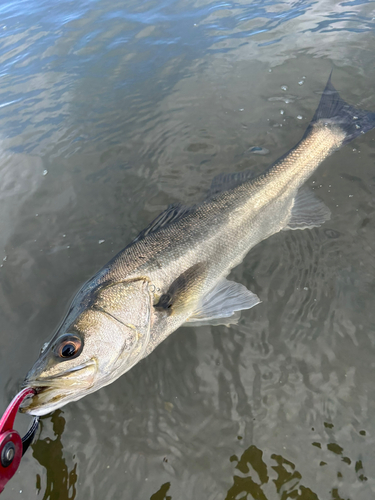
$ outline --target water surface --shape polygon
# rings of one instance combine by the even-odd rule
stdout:
[[[332,67],[334,84],[349,103],[375,110],[374,3],[366,1],[211,2],[206,0],[146,1],[17,1],[0,5],[0,342],[0,404],[3,411],[38,355],[41,345],[52,335],[77,289],[171,202],[191,204],[202,199],[214,175],[251,168],[259,172],[297,143],[311,119]],[[375,495],[375,388],[375,275],[374,254],[375,132],[371,132],[339,150],[321,166],[308,183],[332,211],[332,219],[319,229],[280,233],[256,246],[230,276],[259,295],[263,304],[243,313],[238,326],[180,329],[122,378],[105,388],[42,419],[41,433],[3,494],[4,500],[20,498],[67,499],[237,500],[336,499],[367,500]],[[19,428],[26,427],[30,419],[20,416]]]

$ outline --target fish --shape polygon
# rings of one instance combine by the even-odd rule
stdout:
[[[260,298],[241,284],[227,279],[231,270],[241,263],[251,248],[272,235],[283,230],[299,230],[318,227],[330,218],[330,209],[305,186],[306,181],[323,161],[336,150],[375,127],[375,113],[359,109],[346,103],[332,84],[330,75],[316,112],[300,141],[261,174],[257,176],[250,171],[218,175],[214,179],[205,200],[190,207],[173,203],[152,222],[129,244],[83,285],[73,300],[65,318],[50,341],[43,346],[39,357],[27,375],[23,385],[35,389],[37,394],[23,403],[22,411],[35,416],[41,416],[96,391],[114,381],[151,353],[160,343],[181,326],[235,324],[241,311],[252,308],[260,303]]]

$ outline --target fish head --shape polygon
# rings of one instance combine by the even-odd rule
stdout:
[[[127,371],[143,357],[150,335],[152,300],[149,283],[145,278],[137,280],[106,284],[95,291],[87,304],[72,321],[65,321],[49,343],[44,346],[38,359],[27,375],[23,386],[36,388],[37,394],[25,401],[21,408],[22,412],[40,416],[50,412],[82,397],[110,383]]]

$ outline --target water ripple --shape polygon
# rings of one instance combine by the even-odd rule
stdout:
[[[367,35],[374,32],[373,1],[292,1],[130,0],[73,1],[16,0],[0,4],[0,205],[0,304],[2,321],[0,379],[3,383],[1,402],[4,408],[47,337],[51,335],[77,288],[174,200],[189,204],[203,199],[214,175],[250,168],[259,173],[300,139],[317,105],[319,94],[333,65],[335,84],[349,101],[373,109],[373,40]],[[282,232],[259,244],[230,276],[259,295],[263,303],[243,314],[237,327],[181,329],[122,378],[102,390],[43,419],[41,435],[13,483],[33,497],[32,484],[46,498],[92,498],[213,499],[249,495],[270,499],[278,495],[368,499],[375,492],[373,446],[375,317],[373,311],[374,281],[374,141],[370,134],[335,155],[322,166],[310,184],[332,210],[332,221],[311,231]],[[267,156],[243,154],[254,146]],[[3,499],[13,499],[16,492],[8,488]]]

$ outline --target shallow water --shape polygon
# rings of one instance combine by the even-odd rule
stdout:
[[[204,1],[27,1],[3,2],[0,6],[0,264],[0,412],[4,410],[39,353],[40,347],[53,333],[76,290],[172,201],[191,204],[203,198],[215,174],[250,168],[259,172],[298,142],[313,114],[332,67],[334,84],[349,103],[375,110],[374,77],[374,2],[361,1],[212,2]],[[332,219],[319,229],[279,233],[255,247],[231,276],[259,295],[263,304],[243,313],[238,326],[179,329],[131,371],[111,385],[42,419],[41,433],[4,492],[2,499],[138,498],[155,500],[334,499],[368,500],[375,495],[375,357],[375,274],[374,255],[375,131],[346,146],[325,161],[308,183],[331,209]],[[20,415],[19,428],[26,428],[30,419]]]

